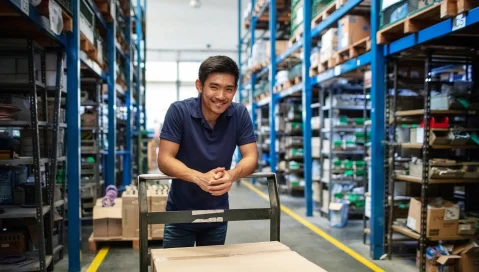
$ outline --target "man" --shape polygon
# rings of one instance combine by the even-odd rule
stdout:
[[[176,102],[171,105],[165,117],[164,124],[160,134],[160,141],[158,159],[159,169],[164,173],[177,178],[173,180],[167,204],[167,211],[229,209],[228,193],[234,181],[247,176],[254,172],[258,158],[256,143],[251,120],[248,111],[243,105],[232,102],[236,92],[239,73],[238,67],[233,60],[225,56],[215,56],[207,59],[199,67],[199,77],[196,81],[196,88],[199,93],[198,97]],[[163,246],[167,248],[200,246],[213,245],[224,245],[227,229],[227,222],[219,223],[171,224],[165,226]],[[242,158],[235,168],[230,170],[233,154],[236,146],[239,146]]]

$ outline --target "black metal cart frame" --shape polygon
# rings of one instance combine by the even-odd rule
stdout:
[[[280,204],[277,181],[275,173],[254,173],[246,178],[266,178],[268,182],[268,187],[270,204],[270,208],[235,209],[221,210],[195,211],[182,211],[148,212],[147,194],[147,181],[156,181],[174,179],[171,177],[160,174],[144,174],[138,176],[139,196],[139,207],[140,211],[139,222],[140,267],[140,272],[147,272],[150,264],[150,255],[148,249],[148,224],[167,224],[217,222],[260,220],[270,220],[270,241],[280,241]]]

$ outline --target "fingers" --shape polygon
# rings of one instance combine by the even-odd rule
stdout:
[[[224,177],[222,177],[218,179],[210,180],[208,183],[209,186],[215,186],[221,184],[223,184],[229,181],[228,177],[222,176]]]
[[[226,169],[223,167],[220,167],[216,168],[210,171],[216,174],[219,172],[222,172]]]
[[[208,189],[210,192],[219,191],[223,190],[230,186],[228,183],[225,183],[217,185],[212,185],[208,186]]]
[[[224,171],[220,171],[222,172],[217,172],[215,175],[215,179],[219,179],[223,177],[224,177],[225,173]]]

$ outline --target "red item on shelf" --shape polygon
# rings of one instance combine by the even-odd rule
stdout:
[[[449,118],[447,117],[431,117],[430,124],[430,128],[440,129],[442,128],[446,129],[449,128]],[[422,120],[420,124],[420,127],[424,128],[424,120]]]

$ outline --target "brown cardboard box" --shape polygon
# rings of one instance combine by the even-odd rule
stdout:
[[[151,193],[150,204],[151,202],[151,207],[150,211],[153,212],[165,212],[166,210],[166,206],[168,197],[168,193],[167,192],[163,193],[157,190],[158,191],[152,191]],[[164,224],[153,224],[155,225],[151,225],[151,237],[154,238],[163,238],[164,228]]]
[[[364,16],[358,16],[348,15],[339,20],[338,25],[338,38],[339,36],[338,48],[341,49],[346,48],[355,43],[369,36],[370,36],[370,21],[368,17]]]
[[[426,272],[455,272],[455,266],[456,262],[461,260],[461,256],[455,255],[449,255],[445,256],[440,256],[436,257],[432,260],[426,260]],[[419,267],[420,265],[420,252],[418,249],[416,257],[416,266]],[[463,272],[463,271],[464,270],[459,270],[457,271]],[[468,272],[469,271],[464,271],[464,272]]]
[[[115,201],[115,205],[111,207],[102,207],[101,203],[102,199],[98,199],[93,209],[93,229],[94,237],[121,237],[122,233],[122,199],[118,197]]]
[[[459,220],[459,206],[449,201],[444,201],[442,207],[437,207],[428,205],[427,214],[427,237],[449,237],[457,235]],[[410,203],[407,221],[407,226],[420,234],[421,222],[421,203],[419,199],[411,198]]]
[[[459,258],[458,267],[458,271],[463,272],[468,272],[479,271],[479,245],[475,242],[470,242],[470,243],[457,247],[453,250],[453,254],[462,256],[460,260]]]
[[[292,251],[286,246],[278,242],[265,242],[261,243],[255,243],[231,245],[166,249],[154,249],[151,251],[153,271],[208,271],[212,272],[221,271],[260,271],[264,272],[291,271],[326,271],[319,267]]]
[[[123,201],[122,218],[122,234],[123,238],[131,239],[139,237],[139,209],[138,194],[134,191],[125,191],[122,196]]]
[[[285,40],[279,40],[277,41],[276,42],[276,56],[278,56],[285,52],[288,47],[288,45],[289,41]],[[270,60],[271,56],[270,50],[271,46],[269,41],[266,41],[266,59]]]
[[[139,206],[138,191],[125,191],[122,196],[123,202],[122,217],[123,215],[122,226],[122,230],[123,228],[122,234],[123,238],[130,239],[134,239],[139,238]],[[151,211],[150,197],[150,193],[148,190],[147,195],[148,210]],[[151,229],[148,225],[148,236],[151,237]]]

